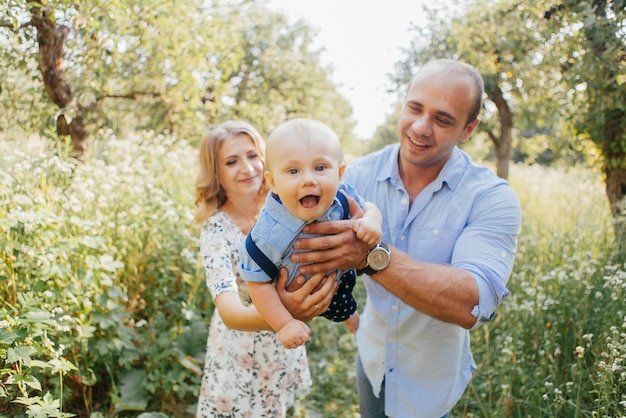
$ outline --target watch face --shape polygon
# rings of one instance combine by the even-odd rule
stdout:
[[[389,252],[384,249],[379,247],[372,250],[368,257],[368,266],[372,268],[377,271],[382,270],[387,267],[390,261],[390,257]]]

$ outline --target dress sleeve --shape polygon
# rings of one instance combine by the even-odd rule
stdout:
[[[237,260],[239,260],[238,241],[237,237],[234,231],[230,231],[226,223],[219,220],[217,216],[213,216],[206,221],[201,230],[200,245],[200,253],[203,266],[205,270],[205,281],[213,299],[223,292],[228,291],[238,292],[237,277],[236,272]]]

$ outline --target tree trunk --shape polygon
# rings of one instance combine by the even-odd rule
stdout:
[[[504,98],[501,90],[497,85],[490,93],[490,96],[497,108],[500,125],[500,133],[499,138],[492,136],[491,137],[496,153],[496,174],[501,178],[508,179],[509,171],[509,167],[512,151],[512,140],[513,118],[511,110],[508,104]]]
[[[69,28],[62,25],[58,26],[50,18],[47,10],[34,2],[30,2],[34,5],[31,9],[31,24],[37,28],[37,39],[39,47],[39,68],[41,72],[46,90],[51,101],[61,109],[71,105],[76,115],[68,125],[65,114],[61,114],[57,119],[57,132],[62,135],[70,135],[76,156],[80,159],[85,152],[88,138],[88,133],[85,127],[81,106],[74,100],[71,87],[66,81],[65,72],[62,66],[64,60],[65,42],[69,33]]]
[[[618,83],[612,83],[593,93],[596,103],[604,103],[601,107],[604,111],[603,119],[604,123],[603,128],[602,149],[604,158],[603,169],[605,176],[606,191],[612,214],[616,222],[616,233],[621,234],[626,233],[626,113],[624,110],[622,101],[624,88]],[[603,80],[616,80],[620,65],[626,58],[622,52],[611,60],[604,57],[607,50],[606,34],[593,27],[586,28],[586,35],[592,45],[591,49],[600,65]],[[608,1],[594,0],[592,4],[594,12],[599,19],[603,18],[607,14]],[[622,39],[617,27],[611,35],[618,39]],[[605,97],[618,98],[617,102],[611,101],[605,101]]]
[[[612,213],[614,217],[626,216],[626,203],[624,200],[626,196],[626,151],[622,146],[626,141],[626,122],[625,124],[626,114],[617,108],[611,111],[607,112],[604,125],[605,137],[603,144],[603,154],[605,158],[604,168],[606,191]]]

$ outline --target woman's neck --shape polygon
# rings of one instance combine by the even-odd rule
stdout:
[[[259,195],[248,198],[239,197],[229,198],[220,209],[220,210],[227,214],[244,234],[248,234],[256,222],[261,208],[264,201]]]

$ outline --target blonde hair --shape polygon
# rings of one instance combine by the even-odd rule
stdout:
[[[262,136],[252,125],[243,121],[227,121],[214,128],[202,141],[199,151],[199,173],[195,182],[196,196],[195,203],[197,207],[195,219],[198,223],[202,223],[218,211],[221,206],[226,202],[227,196],[220,177],[218,159],[220,149],[224,142],[234,137],[245,135],[252,140],[262,161],[265,159],[265,144]],[[267,187],[264,181],[259,191],[260,194],[267,192]]]

